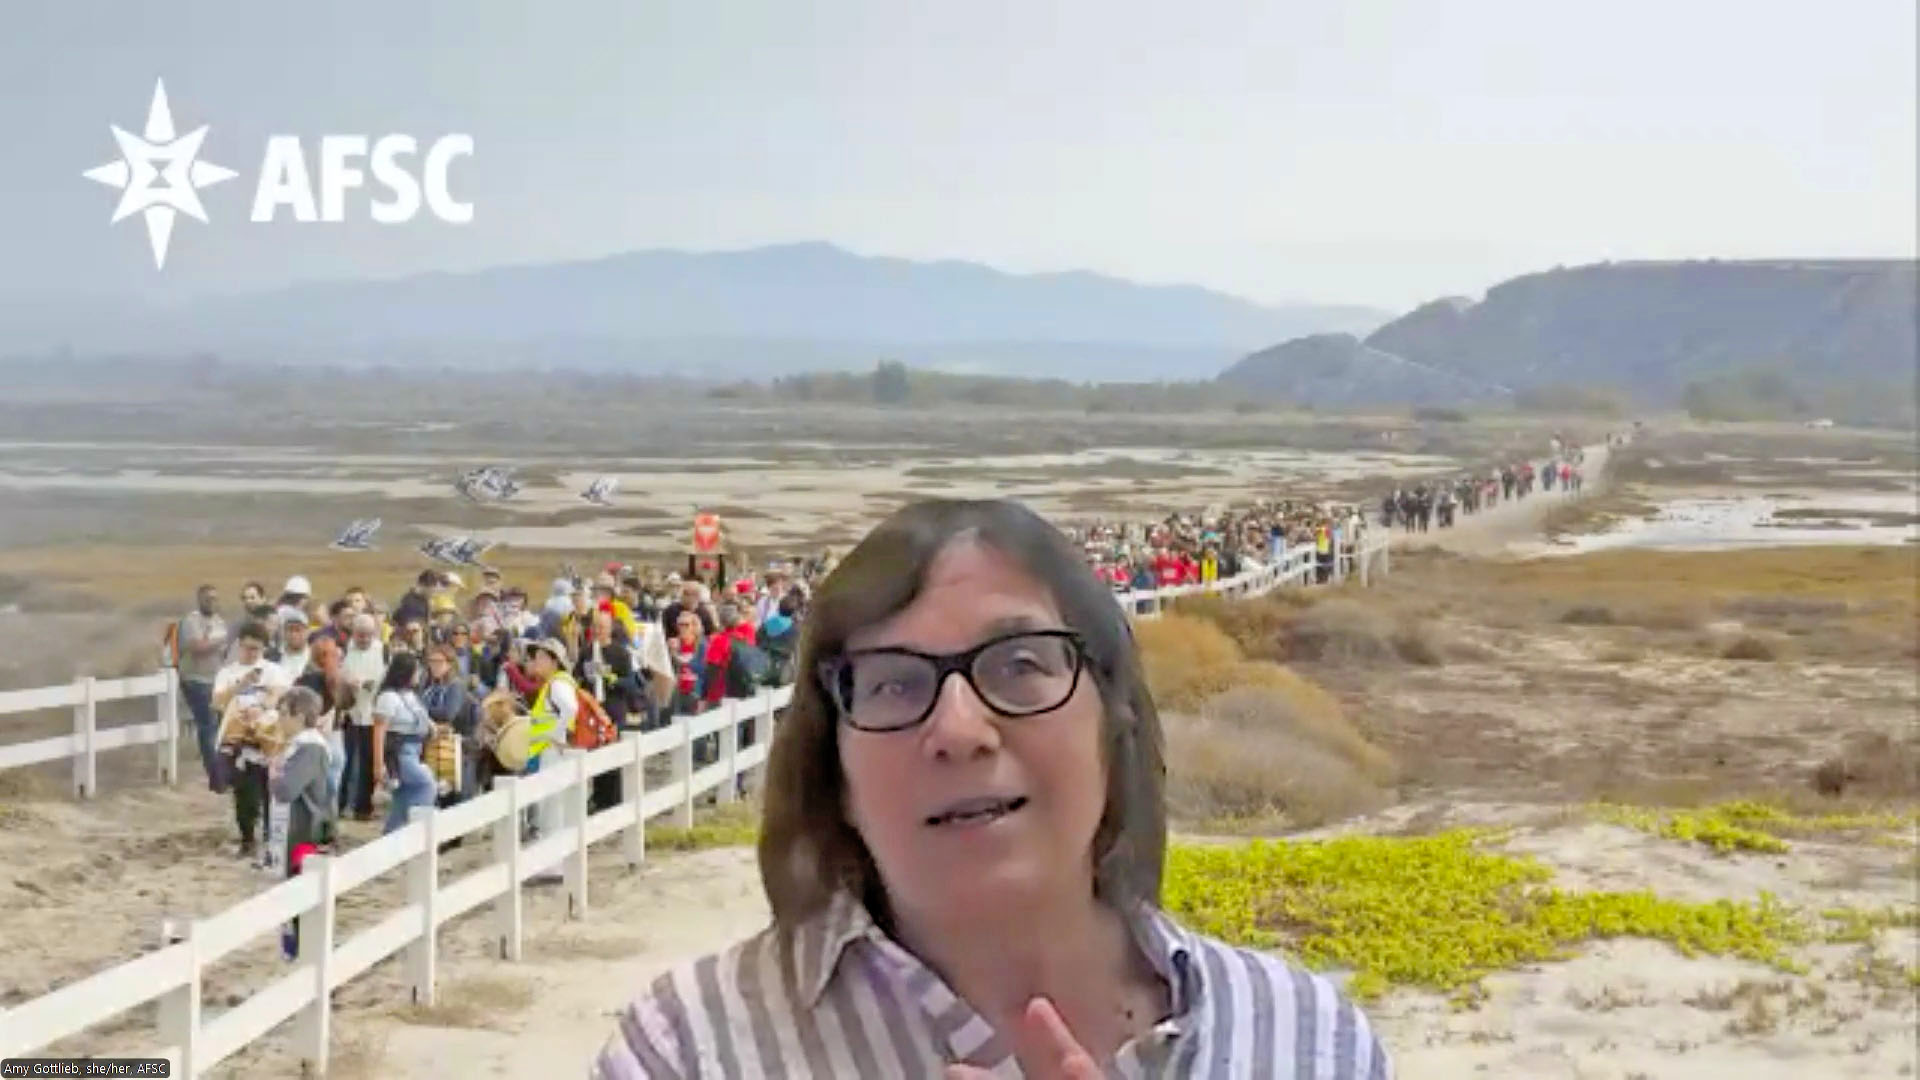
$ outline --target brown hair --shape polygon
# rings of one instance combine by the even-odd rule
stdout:
[[[1107,776],[1105,804],[1093,844],[1096,894],[1115,907],[1159,902],[1166,834],[1162,732],[1124,611],[1064,535],[1022,504],[1009,501],[934,500],[904,507],[875,528],[820,585],[802,629],[793,697],[771,743],[757,862],[776,925],[788,933],[826,906],[836,891],[848,891],[885,920],[885,896],[870,853],[844,815],[845,779],[837,751],[837,711],[818,674],[821,664],[840,655],[850,635],[911,605],[936,557],[958,540],[973,540],[1008,557],[1048,588],[1068,627],[1083,636],[1089,672],[1103,703],[1102,747]]]

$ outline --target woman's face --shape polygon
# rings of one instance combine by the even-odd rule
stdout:
[[[699,618],[695,615],[690,613],[681,615],[678,619],[676,626],[681,641],[692,641],[698,636],[701,624]]]
[[[446,680],[451,670],[451,665],[446,657],[437,653],[429,655],[427,662],[427,670],[433,682],[442,682]]]
[[[1069,899],[1092,886],[1092,841],[1103,811],[1106,783],[1101,748],[1103,706],[1093,678],[1083,672],[1069,700],[1051,712],[1017,718],[1000,718],[981,701],[963,677],[951,676],[940,686],[933,711],[920,725],[902,730],[872,733],[837,724],[838,749],[847,784],[845,815],[871,852],[895,911],[943,919],[988,917]],[[908,608],[851,636],[848,650],[901,647],[938,655],[957,653],[1012,631],[1066,628],[1049,590],[1004,555],[977,543],[961,541],[937,556],[917,597]],[[955,820],[945,812],[970,800],[1020,800],[1017,809],[985,820]]]

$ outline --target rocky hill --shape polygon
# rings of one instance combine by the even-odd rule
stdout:
[[[1470,402],[1503,397],[1499,390],[1474,379],[1376,349],[1350,334],[1322,334],[1295,339],[1246,357],[1218,377],[1219,382],[1263,396],[1275,396],[1332,409]]]
[[[1552,385],[1616,388],[1643,405],[1677,404],[1689,387],[1753,369],[1773,372],[1808,390],[1816,408],[1825,389],[1872,387],[1910,398],[1920,356],[1916,346],[1917,263],[1911,260],[1786,260],[1758,262],[1611,263],[1526,275],[1493,287],[1480,302],[1454,297],[1429,303],[1379,329],[1341,354],[1346,376],[1332,383],[1334,401],[1315,398],[1329,387],[1327,339],[1306,338],[1250,355],[1220,378],[1315,404],[1333,404],[1352,387],[1398,369],[1410,374],[1400,401],[1432,401],[1437,373],[1458,380],[1460,401]]]

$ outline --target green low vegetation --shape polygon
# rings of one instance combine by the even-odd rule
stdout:
[[[1459,1006],[1477,1001],[1484,976],[1525,964],[1571,958],[1583,942],[1632,936],[1666,942],[1684,956],[1713,955],[1743,958],[1793,975],[1807,972],[1791,949],[1823,940],[1870,941],[1882,927],[1916,925],[1915,910],[1803,912],[1764,892],[1752,901],[1685,902],[1647,892],[1573,891],[1552,886],[1552,872],[1537,861],[1489,850],[1496,832],[1462,829],[1414,838],[1352,836],[1313,842],[1255,841],[1239,845],[1175,845],[1169,852],[1164,901],[1167,910],[1195,930],[1247,947],[1286,950],[1312,968],[1351,970],[1347,991],[1360,1000],[1374,999],[1391,987],[1404,986],[1448,993]],[[1901,974],[1910,983],[1917,977],[1911,966]]]
[[[1736,852],[1784,853],[1790,849],[1786,837],[1874,833],[1913,827],[1913,818],[1892,813],[1841,813],[1804,816],[1758,801],[1740,800],[1696,809],[1671,811],[1607,804],[1593,808],[1598,819],[1678,841],[1702,844],[1723,855]]]

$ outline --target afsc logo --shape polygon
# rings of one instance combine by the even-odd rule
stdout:
[[[444,223],[465,224],[472,220],[473,204],[452,197],[447,175],[454,160],[472,155],[475,146],[470,135],[450,134],[434,139],[422,154],[419,141],[409,135],[391,134],[372,139],[359,135],[326,135],[317,142],[317,157],[311,164],[304,143],[295,135],[273,135],[267,141],[249,218],[256,223],[272,222],[282,214],[299,223],[347,221],[350,191],[368,189],[369,174],[380,191],[366,190],[366,213],[378,224],[400,224],[413,220],[423,206]],[[162,81],[157,80],[145,128],[140,136],[112,126],[122,159],[86,171],[83,176],[122,190],[111,221],[117,222],[137,212],[144,216],[157,269],[164,265],[173,226],[180,213],[208,223],[198,190],[236,177],[235,171],[198,158],[208,127],[204,125],[183,136],[176,133]]]

